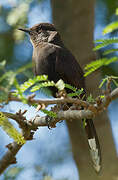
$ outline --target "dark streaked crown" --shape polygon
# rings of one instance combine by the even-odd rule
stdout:
[[[35,25],[31,28],[29,29],[32,31],[37,31],[38,32],[40,30],[55,31],[56,31],[56,29],[53,24],[47,23],[40,23]]]

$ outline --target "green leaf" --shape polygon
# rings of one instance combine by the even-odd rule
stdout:
[[[118,76],[107,76],[113,79],[118,79]]]
[[[72,86],[69,84],[65,84],[65,88],[69,89],[75,92],[77,89],[76,87]]]
[[[40,75],[42,76],[37,76],[31,79],[31,78],[27,81],[24,82],[24,84],[20,85],[20,91],[23,93],[24,92],[29,88],[35,84],[35,83],[43,81],[46,81],[48,77],[47,75]],[[34,89],[36,89],[35,87]],[[31,92],[32,92],[32,91],[31,90]]]
[[[111,53],[117,52],[118,50],[118,48],[114,49],[109,49],[104,51],[103,55],[107,55]]]
[[[112,32],[117,29],[118,29],[118,21],[116,21],[106,26],[103,31],[103,35],[107,34],[108,33]]]
[[[106,43],[107,44],[118,43],[118,38],[114,37],[113,38],[101,39],[99,39],[95,40],[95,43]]]
[[[83,122],[83,128],[85,128],[87,124],[86,121],[85,117],[82,122]]]
[[[14,87],[15,85],[16,89],[15,93],[13,93],[14,96],[18,96],[22,101],[23,103],[27,104],[27,100],[23,94],[23,93],[18,82],[16,78],[15,77],[14,83]]]
[[[106,76],[108,77],[104,78],[99,86],[100,89],[103,85],[104,84],[110,79],[112,79],[112,80],[116,86],[118,86],[118,82],[117,84],[116,79],[118,79],[118,77],[116,76]]]
[[[0,103],[2,103],[8,100],[8,92],[5,91],[7,90],[3,91],[0,90]]]
[[[102,81],[99,86],[100,89],[103,85],[108,79],[109,78],[105,78],[103,79],[102,80]]]
[[[96,70],[103,66],[106,66],[112,63],[117,61],[118,59],[118,57],[114,56],[114,57],[107,59],[109,58],[104,58],[96,60],[97,61],[92,61],[91,63],[86,65],[85,67],[85,71],[86,71],[84,75],[86,77],[87,76]]]
[[[70,97],[74,97],[78,96],[78,93],[74,92],[76,93],[69,93],[68,96]]]
[[[103,65],[105,66],[117,61],[118,61],[118,57],[115,56],[109,59],[105,60]]]
[[[5,178],[5,180],[8,180],[9,177],[9,180],[11,180],[12,177],[12,180],[15,180],[19,175],[24,168],[18,167],[11,167],[13,168],[9,168],[4,174]]]
[[[117,84],[116,80],[112,79],[112,80],[116,87],[118,87],[118,82]]]
[[[95,40],[95,43],[99,43],[98,46],[97,44],[95,48],[92,49],[95,51],[100,49],[108,45],[110,45],[114,43],[118,43],[118,38],[114,37],[113,38],[105,39],[101,39]]]
[[[97,60],[90,62],[92,63],[87,64],[84,69],[86,70],[90,70],[88,69],[99,67],[103,65],[106,60],[107,62],[107,58],[102,58]]]
[[[95,61],[90,62],[92,63],[86,65],[85,67],[85,71],[86,71],[84,75],[84,77],[88,76],[90,74],[102,66],[103,66],[105,61],[107,61],[107,58],[101,58],[103,59],[99,59]]]
[[[8,120],[8,119],[1,111],[0,113],[0,125],[5,132],[19,144],[21,144],[21,145],[25,143],[24,137],[21,135],[22,134],[18,132]]]
[[[36,76],[36,82],[40,81],[44,81],[48,80],[48,76],[46,75],[39,75],[41,76]]]
[[[40,89],[41,88],[48,87],[55,86],[55,83],[52,81],[46,81],[48,82],[41,83],[32,87],[33,88],[29,91],[34,92]]]
[[[32,79],[27,80],[29,81],[24,82],[24,84],[20,85],[20,91],[23,93],[24,92],[30,87],[36,83],[36,81]]]
[[[116,10],[115,14],[118,15],[118,8],[116,8]]]
[[[57,118],[57,114],[55,112],[46,110],[47,109],[40,110],[42,111],[42,112],[49,116],[53,118]]]
[[[32,63],[27,63],[29,64],[24,65],[18,69],[17,68],[16,74],[18,74],[22,73],[26,71],[26,69],[32,68]]]
[[[83,88],[80,89],[72,93],[68,93],[69,98],[70,97],[74,97],[76,96],[80,97],[80,96],[83,92],[84,91]]]
[[[3,69],[4,70],[6,64],[6,60],[2,60],[4,61],[0,62],[0,69]]]
[[[12,87],[14,83],[14,80],[16,76],[15,72],[11,71],[7,71],[9,72],[5,72],[0,78],[0,87],[1,87],[0,91],[2,91],[2,94],[6,94],[7,95],[6,98],[8,95],[8,94]],[[3,97],[0,98],[3,100]]]
[[[103,95],[98,96],[102,99],[106,96],[104,95]]]
[[[92,98],[92,94],[91,94],[87,97],[87,101],[90,103],[94,103],[95,101],[93,97]]]
[[[59,90],[63,90],[65,88],[65,84],[63,80],[61,78],[55,85],[55,87]]]
[[[15,76],[15,72],[11,71],[7,71],[7,72],[3,74],[0,78],[0,82],[1,82],[6,79],[7,80],[9,81],[11,78],[11,77]]]

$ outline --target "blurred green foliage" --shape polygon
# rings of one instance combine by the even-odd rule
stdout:
[[[24,66],[19,68],[15,71],[10,70],[6,70],[5,66],[6,62],[5,60],[1,62],[0,65],[0,71],[2,75],[1,74],[0,81],[0,103],[4,102],[5,101],[7,102],[9,94],[9,92],[15,88],[16,86],[18,90],[19,83],[17,83],[17,81],[16,77],[20,75],[21,74],[23,75],[24,74],[24,79],[25,77],[28,78],[30,77],[26,77],[26,71],[30,71],[28,70],[32,68],[32,63],[27,64]],[[23,73],[25,72],[25,74]],[[20,92],[19,93],[20,95]]]
[[[104,57],[97,60],[93,61],[89,64],[88,63],[85,67],[85,71],[86,71],[84,76],[86,77],[86,76],[90,74],[96,70],[98,70],[100,67],[107,66],[112,63],[118,61],[118,56],[112,53],[118,52],[118,48],[117,47],[111,48],[111,45],[116,44],[118,44],[118,38],[116,37],[111,37],[113,38],[99,39],[94,42],[97,43],[96,47],[92,50],[96,51],[107,46],[108,48],[109,49],[105,49],[103,53]],[[111,33],[116,30],[118,30],[118,21],[114,21],[116,22],[113,22],[108,25],[103,29],[103,33],[104,35],[110,33]],[[113,55],[111,57],[110,55],[110,59],[107,55],[111,54]],[[116,16],[117,14],[117,9],[116,11]],[[116,84],[116,81],[115,82]]]
[[[116,87],[118,87],[118,84],[116,80],[118,80],[118,77],[114,76],[105,76],[107,77],[103,78],[99,86],[99,88],[100,88],[110,80],[112,82],[113,82]]]
[[[25,142],[24,138],[21,133],[19,133],[9,121],[7,117],[1,112],[0,113],[0,127],[2,127],[2,128],[9,136],[10,137],[16,142],[18,142],[16,143],[23,145],[21,144],[25,144]]]
[[[11,167],[13,168],[9,168],[4,174],[4,180],[15,180],[24,169],[25,168],[17,167]]]
[[[101,19],[103,24],[106,25],[116,19],[116,16],[115,18],[114,13],[116,9],[118,6],[118,1],[116,0],[97,0],[96,3],[97,1],[97,6],[100,6],[98,7],[99,11],[103,8],[104,13],[103,11],[102,14],[105,18],[103,19]],[[97,14],[98,16],[100,15],[98,14]],[[101,15],[101,12],[100,13]]]

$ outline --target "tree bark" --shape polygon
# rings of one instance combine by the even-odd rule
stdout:
[[[53,21],[60,33],[65,44],[72,52],[75,56],[82,68],[91,61],[95,59],[95,55],[92,50],[93,46],[94,22],[94,16],[95,0],[88,1],[88,0],[83,1],[79,0],[73,1],[75,0],[52,0]],[[100,174],[101,175],[97,175],[92,167],[86,139],[85,137],[84,130],[80,121],[67,122],[70,138],[71,139],[73,155],[79,172],[80,180],[99,180],[97,179],[106,180],[114,180],[118,178],[118,162],[117,158],[116,151],[109,121],[106,113],[103,113],[101,116],[97,117],[94,121],[100,141],[102,154],[102,170]],[[87,77],[86,81],[86,85],[88,93],[91,93],[94,97],[100,93],[99,90],[98,85],[100,81],[100,71]]]

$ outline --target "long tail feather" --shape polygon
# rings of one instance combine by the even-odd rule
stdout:
[[[88,139],[88,143],[91,157],[92,158],[93,166],[96,172],[99,173],[101,169],[101,151],[99,142],[98,138],[94,125],[93,121],[91,119],[87,119],[85,124],[85,128]]]

